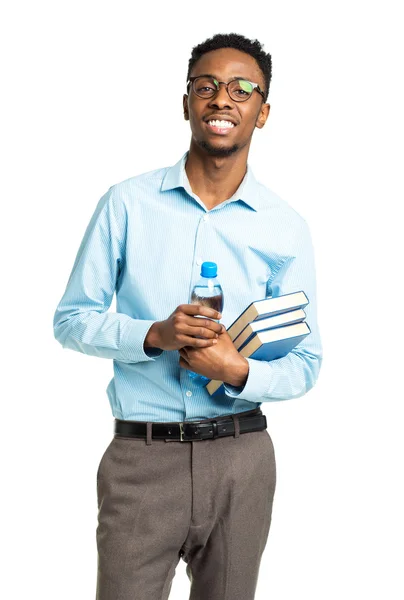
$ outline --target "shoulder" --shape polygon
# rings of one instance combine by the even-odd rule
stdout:
[[[270,211],[272,214],[272,218],[275,214],[277,219],[287,222],[290,227],[296,227],[297,229],[301,229],[307,226],[307,221],[299,211],[290,203],[267,186],[257,181],[261,200],[260,206],[262,211]]]
[[[169,167],[163,167],[132,176],[126,179],[116,183],[111,186],[116,196],[124,195],[137,189],[142,189],[149,188],[154,191],[154,190],[159,188],[166,172]]]
[[[162,181],[166,172],[169,167],[163,167],[129,177],[113,184],[104,195],[100,202],[103,204],[109,204],[115,211],[127,214],[128,209],[143,201],[150,202],[151,197],[157,197],[160,191]]]

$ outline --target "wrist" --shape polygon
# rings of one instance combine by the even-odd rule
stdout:
[[[144,347],[147,348],[158,348],[162,349],[160,345],[159,327],[160,323],[161,322],[157,321],[152,324],[152,325],[149,330],[144,341]]]
[[[241,360],[234,364],[234,362],[224,383],[226,383],[235,387],[245,386],[248,377],[249,371],[249,363],[245,357],[240,357]]]

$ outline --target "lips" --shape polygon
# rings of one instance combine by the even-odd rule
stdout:
[[[223,114],[223,115],[214,114],[207,117],[203,120],[207,123],[212,120],[217,120],[221,121],[222,120],[231,122],[235,126],[237,126],[237,122],[234,119],[234,118],[228,115]]]
[[[236,128],[234,127],[236,126],[229,126],[223,127],[211,125],[208,123],[206,123],[207,128],[209,132],[220,135],[227,135]]]

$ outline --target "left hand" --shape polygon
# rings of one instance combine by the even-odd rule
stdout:
[[[195,372],[209,378],[225,382],[227,378],[237,365],[246,360],[237,351],[227,331],[223,325],[223,330],[218,336],[216,345],[199,348],[189,346],[185,346],[179,350],[180,357],[179,364],[182,368]]]

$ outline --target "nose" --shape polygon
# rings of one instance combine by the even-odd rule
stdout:
[[[225,84],[219,82],[219,89],[216,93],[212,98],[209,105],[213,107],[224,107],[226,106],[231,108],[233,106],[233,102],[230,97],[227,91]]]

